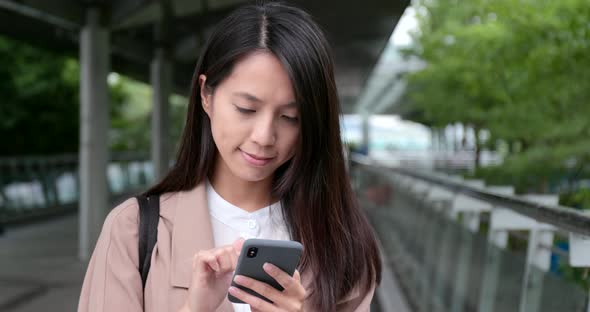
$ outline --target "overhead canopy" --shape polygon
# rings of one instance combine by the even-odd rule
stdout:
[[[112,70],[145,82],[149,81],[150,63],[158,46],[163,44],[169,47],[173,60],[173,87],[178,94],[187,94],[199,50],[212,27],[228,13],[239,5],[251,1],[237,0],[52,0],[0,0],[0,34],[47,48],[68,53],[77,56],[79,47],[79,32],[84,24],[87,7],[100,7],[104,15],[104,24],[111,32],[111,60]],[[295,0],[290,2],[309,11],[326,31],[334,50],[336,62],[336,78],[345,114],[352,112],[354,103],[409,0]]]

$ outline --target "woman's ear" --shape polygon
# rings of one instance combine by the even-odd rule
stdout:
[[[206,78],[208,78],[204,75],[202,73],[199,77],[198,81],[200,88],[200,94],[202,106],[207,115],[210,115],[211,99],[211,95],[207,89],[206,84]]]

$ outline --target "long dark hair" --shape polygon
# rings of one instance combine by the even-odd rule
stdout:
[[[307,13],[297,8],[274,2],[243,6],[221,21],[209,38],[197,63],[192,81],[187,119],[175,165],[162,181],[148,190],[148,194],[182,191],[192,189],[210,174],[214,164],[216,150],[211,131],[209,118],[202,108],[198,78],[203,73],[207,78],[205,87],[213,90],[230,74],[235,63],[247,54],[257,51],[267,51],[276,56],[288,72],[293,86],[301,121],[299,145],[293,158],[278,168],[274,176],[272,193],[281,199],[287,225],[293,239],[301,242],[305,246],[300,271],[311,270],[313,278],[310,299],[313,306],[322,311],[335,311],[337,301],[347,296],[354,287],[359,287],[362,294],[369,290],[372,284],[380,282],[381,266],[375,237],[364,215],[359,209],[346,172],[339,126],[339,113],[340,107],[334,77],[333,59],[328,43],[322,31]]]

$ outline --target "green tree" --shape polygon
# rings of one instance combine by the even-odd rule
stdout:
[[[2,97],[0,101],[0,129],[1,137],[11,143],[0,145],[0,155],[10,155],[77,152],[78,132],[72,130],[77,129],[79,116],[78,97],[78,77],[72,73],[78,68],[75,62],[65,56],[40,50],[28,45],[3,38],[0,38],[0,93]]]
[[[80,70],[78,61],[73,57],[45,50],[7,38],[0,37],[0,95],[0,137],[9,142],[0,146],[0,156],[39,155],[70,153],[77,153],[79,149],[79,74]],[[151,90],[148,85],[114,74],[114,79],[109,79],[109,93],[110,97],[109,110],[110,123],[109,138],[110,146],[113,151],[149,151],[150,138],[149,134],[150,124]],[[171,141],[176,142],[179,137],[185,115],[186,101],[183,97],[174,97],[171,106]]]
[[[588,173],[590,146],[590,102],[590,29],[587,22],[590,18],[590,2],[583,0],[552,1],[548,0],[530,0],[520,1],[504,0],[484,1],[429,0],[418,2],[419,30],[415,35],[416,45],[405,52],[422,58],[428,65],[424,70],[409,75],[408,99],[414,114],[434,127],[443,127],[449,123],[461,122],[474,128],[489,130],[493,141],[509,145],[510,152],[503,167],[496,169],[526,176],[530,187],[542,190],[555,175],[573,170]]]

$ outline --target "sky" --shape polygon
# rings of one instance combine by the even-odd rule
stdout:
[[[392,36],[390,38],[390,43],[396,46],[406,46],[412,43],[412,39],[410,35],[410,32],[416,31],[418,26],[418,22],[416,18],[416,11],[413,6],[408,6],[404,12],[394,31]]]
[[[392,148],[406,150],[422,150],[427,149],[430,145],[431,136],[428,128],[420,124],[405,120],[396,115],[372,115],[369,122],[371,147],[377,149]],[[377,64],[378,67],[385,67],[380,69],[376,68],[373,74],[378,74],[382,71],[391,70],[387,67],[398,65],[394,63],[401,61],[394,51],[412,43],[412,38],[410,33],[417,30],[418,24],[416,17],[416,10],[410,5],[405,11],[393,32],[388,44],[383,54]],[[362,140],[362,120],[360,115],[343,115],[341,119],[343,140],[350,142],[358,142]]]

